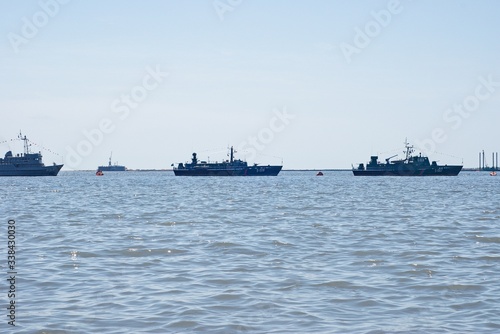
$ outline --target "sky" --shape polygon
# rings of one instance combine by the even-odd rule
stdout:
[[[491,166],[491,152],[499,152],[500,96],[500,19],[500,2],[493,0],[389,0],[385,1],[287,0],[210,0],[88,1],[66,0],[13,1],[0,0],[0,155],[8,151],[22,152],[22,143],[15,139],[20,131],[32,141],[32,151],[42,151],[45,164],[65,163],[63,170],[93,170],[111,160],[132,169],[170,169],[171,164],[188,161],[194,151],[201,160],[219,161],[227,158],[228,147],[235,146],[237,156],[251,163],[283,164],[284,169],[310,169],[347,168],[369,160],[370,155],[379,155],[381,160],[398,153],[402,158],[405,140],[440,164],[462,164],[466,167],[478,167],[478,151],[485,150],[487,164]]]

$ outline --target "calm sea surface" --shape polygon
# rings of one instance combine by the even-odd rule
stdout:
[[[172,172],[141,172],[109,173],[97,178],[93,172],[61,172],[58,177],[24,178],[0,178],[1,193],[2,247],[0,296],[2,303],[0,332],[33,333],[446,333],[500,333],[500,178],[477,172],[463,172],[457,177],[355,177],[349,172],[326,172],[324,177],[316,177],[314,172],[285,172],[276,177],[174,177]],[[7,325],[7,219],[16,220],[16,328]]]

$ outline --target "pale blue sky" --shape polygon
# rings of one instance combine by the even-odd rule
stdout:
[[[380,153],[382,159],[393,154],[391,150],[401,148],[406,137],[414,143],[432,140],[430,158],[447,164],[464,162],[467,167],[477,166],[478,152],[484,148],[490,161],[492,151],[499,151],[500,97],[500,19],[500,1],[421,0],[400,0],[395,13],[389,11],[394,1],[193,0],[163,1],[65,1],[43,0],[39,1],[0,1],[0,141],[16,137],[20,128],[30,139],[61,155],[43,151],[46,163],[65,161],[65,169],[93,169],[106,162],[112,150],[114,159],[130,168],[170,168],[170,163],[187,161],[195,150],[202,159],[220,160],[224,158],[228,145],[243,146],[238,155],[252,162],[272,164],[283,162],[285,168],[348,168],[353,164],[367,161],[370,155]],[[169,73],[154,86],[128,115],[116,112],[117,104],[123,108],[122,95],[140,91],[149,68]],[[347,61],[340,45],[356,47],[357,31],[365,31],[372,27],[370,43]],[[108,132],[91,144],[82,132],[97,129],[102,120],[108,120]],[[377,22],[373,13],[390,13],[390,22]],[[462,116],[448,108],[470,102]],[[284,122],[276,118],[277,109],[294,116]],[[18,152],[21,146],[0,144],[0,155],[11,148]],[[214,7],[216,3],[231,9],[220,15]],[[28,37],[26,23],[35,25],[37,32]],[[72,163],[68,152],[82,152]],[[437,129],[437,138],[430,135]]]

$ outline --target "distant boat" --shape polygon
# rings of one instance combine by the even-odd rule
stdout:
[[[174,174],[177,176],[274,176],[278,175],[282,168],[282,166],[273,166],[269,165],[265,166],[261,166],[257,164],[251,166],[247,166],[247,162],[234,158],[234,150],[232,146],[230,149],[230,160],[224,160],[226,161],[212,163],[205,161],[198,161],[197,154],[193,152],[192,156],[191,163],[179,163],[178,166],[173,168]]]
[[[411,155],[414,151],[412,146],[410,146],[408,142],[405,141],[405,151],[404,149],[405,158],[400,160],[391,161],[389,160],[396,156],[392,156],[386,159],[386,163],[380,163],[378,160],[378,156],[371,156],[370,160],[365,167],[363,163],[359,164],[358,168],[353,168],[353,174],[356,176],[457,176],[464,166],[460,165],[438,165],[435,160],[430,163],[428,157],[420,155]]]
[[[491,173],[490,171],[490,176],[495,176],[498,174],[494,171],[492,171]]]
[[[320,171],[315,175],[318,176],[323,176],[324,174]]]
[[[98,170],[103,171],[126,171],[126,167],[121,165],[118,165],[116,162],[113,166],[112,163],[112,153],[111,153],[108,164],[107,166],[98,166]]]
[[[42,156],[41,152],[35,153],[30,152],[30,146],[28,138],[20,133],[19,134],[18,138],[24,141],[24,154],[19,154],[13,155],[12,151],[8,151],[3,158],[0,158],[0,176],[56,176],[63,166],[63,164],[58,165],[54,163],[52,166],[45,166],[42,160]]]
[[[103,176],[104,175],[102,171],[101,170],[97,170],[96,172],[96,176]]]

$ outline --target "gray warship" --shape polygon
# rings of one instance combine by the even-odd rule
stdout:
[[[387,158],[385,163],[378,162],[378,156],[372,156],[366,166],[361,162],[358,167],[352,169],[354,176],[455,176],[459,174],[462,169],[463,165],[438,165],[436,161],[430,162],[427,156],[417,155],[411,155],[414,151],[413,147],[406,140],[405,142],[404,159],[389,161],[396,156],[394,156]]]
[[[232,146],[230,149],[230,159],[225,161],[212,163],[204,161],[199,161],[196,153],[193,153],[191,163],[179,163],[178,166],[173,168],[174,174],[177,176],[277,176],[281,170],[283,166],[273,166],[269,165],[265,166],[260,166],[256,164],[248,166],[247,162],[234,158],[234,150]]]
[[[8,151],[3,158],[0,158],[0,176],[57,176],[63,165],[54,163],[50,166],[45,166],[42,160],[42,156],[41,152],[35,153],[31,153],[29,141],[26,136],[25,137],[20,132],[18,138],[24,142],[24,153],[13,155],[12,151]]]
[[[98,171],[126,171],[127,169],[125,166],[116,164],[113,165],[112,162],[112,153],[111,153],[108,164],[107,166],[101,165],[103,166],[98,166]]]

